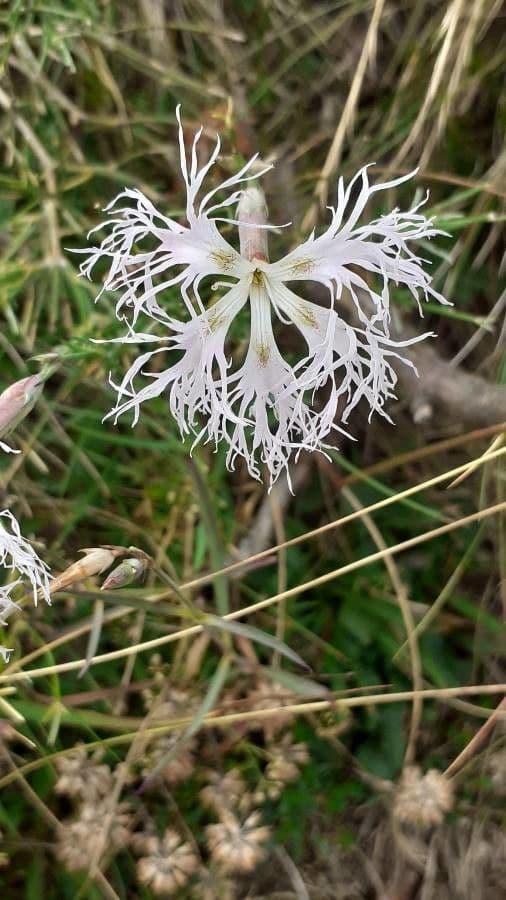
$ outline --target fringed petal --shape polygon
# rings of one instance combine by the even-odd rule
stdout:
[[[431,285],[431,277],[423,268],[426,261],[411,250],[410,242],[445,233],[434,227],[433,222],[418,212],[423,203],[419,203],[406,213],[396,209],[366,225],[357,228],[357,223],[367,202],[374,193],[394,187],[408,180],[414,173],[387,182],[370,186],[365,166],[352,180],[346,190],[342,177],[338,185],[338,205],[332,212],[331,224],[319,238],[314,235],[281,260],[272,266],[272,275],[284,282],[310,280],[321,282],[329,289],[333,301],[339,301],[344,287],[348,290],[355,304],[359,318],[365,327],[379,325],[387,335],[390,320],[389,301],[389,284],[402,285],[410,291],[422,313],[420,300],[432,298],[443,304],[449,304]],[[360,188],[355,201],[351,201],[352,193],[360,181]],[[375,287],[365,276],[375,275]],[[368,297],[367,307],[361,299],[360,292]]]
[[[4,509],[0,514],[0,568],[12,570],[18,573],[24,581],[30,584],[35,605],[39,594],[50,604],[50,572],[48,567],[40,558],[29,542],[22,536],[18,522],[12,513]]]
[[[198,440],[214,440],[216,444],[223,436],[223,422],[233,417],[228,403],[227,392],[229,363],[225,349],[225,341],[231,322],[248,300],[248,285],[239,284],[233,287],[207,311],[185,323],[171,320],[171,332],[166,347],[155,349],[142,354],[134,361],[119,386],[113,383],[118,395],[116,405],[108,416],[115,419],[128,412],[133,412],[133,426],[137,423],[143,402],[165,394],[168,400],[170,412],[176,421],[182,438],[194,433]],[[149,372],[149,363],[157,354],[168,353],[178,360],[164,371]],[[142,335],[142,343],[149,343],[149,335]],[[158,343],[160,339],[152,338],[152,343]],[[139,387],[138,382],[141,377],[143,385]]]

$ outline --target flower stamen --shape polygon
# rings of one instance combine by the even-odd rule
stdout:
[[[229,271],[232,269],[235,262],[235,257],[233,253],[225,251],[221,249],[213,249],[209,255],[211,260],[217,264],[224,272]]]
[[[269,361],[271,352],[270,347],[266,344],[261,344],[256,346],[256,351],[259,363],[262,368],[266,367]]]
[[[299,317],[302,324],[306,325],[313,328],[318,329],[318,322],[316,317],[314,313],[307,304],[300,304],[298,310]]]
[[[294,262],[291,267],[290,272],[293,276],[309,275],[312,271],[314,267],[314,260],[308,257],[307,258],[303,258]]]

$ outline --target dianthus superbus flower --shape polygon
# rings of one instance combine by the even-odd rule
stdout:
[[[329,227],[318,238],[314,234],[278,262],[268,261],[266,213],[262,192],[248,183],[266,172],[255,170],[256,156],[221,184],[205,192],[202,186],[220,151],[219,137],[210,158],[199,165],[197,152],[202,129],[195,136],[188,162],[178,107],[180,161],[187,194],[185,225],[161,213],[141,191],[127,188],[107,206],[109,233],[81,265],[81,273],[90,277],[96,262],[104,259],[109,267],[103,289],[117,292],[116,315],[128,328],[121,342],[160,345],[138,355],[117,387],[117,402],[110,414],[115,418],[131,410],[135,425],[143,402],[164,394],[182,437],[192,434],[195,440],[226,444],[229,469],[242,456],[252,477],[260,478],[262,462],[267,466],[271,484],[301,450],[321,450],[332,433],[341,431],[356,403],[363,399],[372,411],[389,418],[384,406],[393,395],[397,379],[391,361],[401,359],[400,350],[428,335],[400,342],[390,339],[389,284],[404,285],[418,303],[428,297],[447,303],[432,287],[421,258],[412,251],[410,243],[439,233],[416,205],[405,213],[396,209],[364,226],[358,223],[369,198],[378,191],[399,186],[415,173],[370,186],[367,166],[360,170],[346,187],[341,177]],[[226,341],[232,322],[247,305],[250,313],[250,340],[244,361],[234,370]],[[280,351],[273,331],[273,318],[298,331],[306,348],[297,362],[289,362]],[[329,290],[327,307],[302,298],[288,286],[299,281],[320,282]],[[164,305],[164,292],[177,286],[187,311],[184,320],[170,315]],[[199,289],[208,275],[220,279],[215,286],[224,292],[217,302],[205,308]],[[223,238],[217,223],[231,221],[239,226],[240,251]],[[356,325],[343,319],[343,290],[349,291],[356,311]],[[141,315],[154,320],[164,336],[136,330]],[[222,209],[237,204],[237,220],[224,219]],[[316,394],[322,387],[325,400],[318,405]],[[160,366],[160,354],[168,366]]]

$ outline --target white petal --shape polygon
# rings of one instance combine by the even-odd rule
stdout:
[[[117,317],[130,314],[134,325],[141,311],[162,323],[168,316],[161,303],[165,290],[178,284],[186,307],[192,316],[203,309],[198,290],[199,282],[206,276],[223,274],[240,277],[244,266],[239,254],[222,238],[213,220],[205,216],[194,217],[189,229],[162,216],[141,192],[130,190],[119,195],[109,208],[112,216],[119,212],[113,208],[117,201],[126,196],[137,203],[119,210],[120,216],[99,227],[113,226],[100,245],[92,248],[87,259],[80,266],[81,274],[90,277],[96,264],[103,259],[108,260],[109,270],[102,289],[120,293],[116,308]]]
[[[264,286],[253,284],[251,291],[251,336],[247,356],[240,370],[229,378],[229,401],[239,421],[226,436],[229,447],[227,462],[232,469],[238,456],[245,460],[249,473],[256,478],[261,478],[260,464],[264,463],[269,471],[271,487],[282,471],[288,475],[288,463],[294,452],[296,459],[301,450],[323,450],[322,437],[328,435],[331,430],[341,430],[319,412],[311,408],[307,401],[307,386],[301,382],[292,366],[281,356],[273,335],[269,297]]]
[[[17,572],[23,580],[28,582],[31,588],[34,602],[36,605],[39,592],[50,605],[50,581],[49,568],[40,558],[29,542],[22,536],[18,522],[9,510],[0,511],[0,567]],[[0,588],[0,609],[3,609],[2,604],[11,588]]]
[[[179,106],[176,112],[179,128],[179,142],[181,169],[186,188],[186,226],[161,213],[140,190],[126,188],[108,205],[109,221],[92,230],[91,235],[105,226],[109,231],[101,243],[84,252],[88,257],[80,266],[81,274],[90,277],[96,264],[104,259],[109,267],[102,290],[113,291],[119,294],[116,310],[119,319],[128,313],[134,326],[141,312],[163,323],[167,316],[163,304],[163,294],[169,287],[178,286],[190,316],[203,313],[204,309],[199,292],[199,284],[205,276],[224,275],[241,278],[247,270],[247,266],[237,251],[221,236],[216,224],[220,219],[214,215],[215,211],[236,202],[241,192],[236,190],[243,183],[259,177],[263,172],[250,173],[257,157],[252,158],[240,171],[207,192],[199,204],[197,199],[206,177],[216,162],[220,149],[219,137],[209,158],[199,165],[198,149],[202,128],[195,134],[188,162]],[[219,192],[226,195],[222,201],[210,205]]]
[[[18,454],[22,451],[12,448],[4,442],[0,440],[0,450],[1,450],[6,453],[11,454]]]
[[[370,406],[370,413],[377,412],[389,419],[385,409],[386,402],[395,397],[394,391],[397,381],[397,376],[389,361],[394,356],[408,366],[413,366],[399,351],[430,336],[426,334],[407,340],[396,342],[373,326],[365,328],[354,328],[341,319],[334,309],[319,306],[299,297],[282,284],[277,284],[270,280],[270,289],[273,302],[301,332],[307,344],[308,354],[295,369],[295,375],[300,386],[314,391],[326,385],[327,401],[320,415],[319,440],[325,440],[324,421],[329,433],[334,429],[337,414],[341,422],[346,423],[352,410],[362,398]]]
[[[426,239],[442,232],[434,228],[432,221],[419,213],[420,204],[405,212],[393,211],[364,226],[357,227],[357,222],[368,200],[375,192],[395,186],[407,180],[413,173],[383,184],[369,185],[366,167],[357,174],[345,191],[343,179],[338,184],[338,203],[327,231],[316,239],[312,234],[309,239],[272,267],[272,276],[283,281],[312,280],[319,281],[328,287],[333,299],[339,299],[344,286],[350,291],[360,319],[366,327],[380,325],[386,333],[389,322],[389,282],[406,286],[417,301],[431,297],[444,304],[448,303],[431,285],[431,277],[423,270],[424,261],[411,250],[410,241]],[[373,306],[373,314],[360,301],[360,291],[367,293]],[[377,288],[372,287],[357,270],[376,275]],[[352,189],[360,179],[361,187],[355,203],[351,204]]]
[[[166,393],[168,398],[170,410],[178,425],[182,437],[192,433],[208,440],[220,441],[223,418],[233,418],[227,399],[228,370],[229,364],[225,351],[225,340],[231,323],[248,299],[248,287],[241,282],[233,287],[208,310],[186,323],[170,320],[171,331],[166,347],[149,351],[138,357],[129,369],[120,385],[115,385],[118,395],[116,406],[109,415],[116,419],[129,410],[134,412],[133,426],[137,423],[142,403]],[[180,355],[178,361],[163,371],[150,372],[146,367],[156,354],[167,353]],[[138,389],[137,382],[141,377],[148,382]],[[202,425],[197,422],[201,415],[203,419]]]

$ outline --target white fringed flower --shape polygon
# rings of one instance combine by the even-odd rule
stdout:
[[[232,469],[238,456],[243,458],[252,477],[260,478],[260,463],[267,465],[271,486],[295,452],[321,450],[332,431],[341,431],[355,405],[363,398],[372,411],[389,418],[384,406],[393,396],[397,378],[391,363],[394,358],[412,366],[398,351],[428,335],[397,343],[389,337],[389,283],[405,286],[417,301],[431,297],[442,303],[448,302],[432,288],[421,258],[411,251],[411,242],[440,234],[419,211],[421,203],[404,213],[396,209],[365,226],[357,223],[372,194],[402,184],[415,173],[371,187],[366,166],[346,185],[339,179],[337,205],[328,228],[319,238],[314,235],[275,264],[268,261],[266,210],[260,189],[241,186],[267,171],[254,172],[256,155],[237,173],[197,200],[205,178],[220,153],[219,137],[210,158],[199,167],[197,150],[202,128],[195,137],[188,163],[178,107],[180,158],[187,194],[185,226],[161,214],[141,191],[126,189],[108,206],[110,231],[81,266],[81,274],[90,277],[96,262],[106,260],[109,269],[102,289],[117,292],[116,316],[127,326],[127,334],[118,340],[127,343],[163,344],[139,355],[117,387],[117,402],[110,414],[116,418],[131,409],[135,425],[143,402],[164,394],[182,435],[194,435],[194,442],[211,441],[228,446],[227,465]],[[232,322],[248,303],[251,323],[249,345],[243,364],[234,372],[226,340]],[[306,352],[292,364],[281,355],[273,332],[273,317],[301,332]],[[298,296],[287,285],[297,281],[318,281],[329,290],[329,305],[325,308]],[[178,285],[189,318],[185,322],[174,318],[163,306],[163,292]],[[205,308],[198,289],[207,275],[230,279],[213,286],[225,288],[220,300]],[[228,220],[239,226],[240,253],[222,237],[215,223]],[[166,331],[165,338],[135,330],[141,313]],[[357,326],[342,319],[343,289],[348,291],[356,309]],[[238,202],[237,221],[220,218],[219,211]],[[159,365],[158,354],[167,354],[167,369]],[[216,199],[225,190],[227,199]]]
[[[29,542],[22,536],[18,522],[9,510],[0,511],[0,568],[10,570],[19,574],[20,578],[6,586],[0,586],[0,624],[4,626],[9,615],[18,608],[10,596],[14,588],[21,583],[30,585],[35,605],[40,594],[49,603],[51,602],[50,593],[49,568],[39,557]],[[11,651],[0,645],[0,653],[3,658],[7,662]]]

